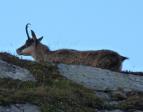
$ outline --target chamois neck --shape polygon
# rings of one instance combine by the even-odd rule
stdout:
[[[49,50],[51,49],[47,48],[49,47],[41,43],[40,43],[38,44],[34,47],[34,51],[32,55],[33,58],[38,62],[44,62],[46,59],[46,54],[51,51]]]

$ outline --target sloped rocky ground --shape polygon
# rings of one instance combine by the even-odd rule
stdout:
[[[4,111],[9,112],[15,111],[16,112],[34,112],[29,110],[31,109],[37,109],[33,111],[42,112],[143,112],[143,92],[132,89],[129,91],[125,91],[121,88],[113,90],[108,88],[103,90],[98,89],[94,88],[93,89],[85,87],[83,83],[76,84],[74,80],[72,81],[67,77],[62,74],[59,69],[59,65],[49,64],[45,63],[41,64],[34,62],[17,58],[17,57],[7,53],[0,53],[0,62],[2,62],[0,66],[1,69],[0,74],[0,112]],[[142,77],[142,72],[123,72],[127,75],[132,74]],[[23,108],[27,106],[31,105],[30,106],[28,111]],[[143,87],[141,84],[141,88]],[[11,109],[15,108],[15,110]],[[7,67],[7,69],[4,68]]]

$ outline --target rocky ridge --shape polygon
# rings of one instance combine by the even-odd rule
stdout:
[[[27,108],[36,108],[35,112],[95,112],[143,112],[143,78],[142,73],[136,75],[133,71],[132,74],[124,72],[125,73],[119,73],[101,69],[97,68],[89,67],[81,65],[71,65],[59,64],[57,65],[44,63],[40,64],[30,61],[20,59],[14,56],[7,53],[0,53],[0,104],[1,104],[0,108],[0,112],[4,111],[17,112],[33,112],[22,108],[31,105]],[[17,109],[16,105],[23,109]]]

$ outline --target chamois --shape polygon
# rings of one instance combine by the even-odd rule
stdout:
[[[99,68],[112,70],[113,71],[121,71],[122,67],[122,62],[129,58],[119,55],[117,52],[109,50],[105,50],[89,51],[81,51],[70,49],[63,49],[52,51],[45,45],[40,42],[43,38],[43,37],[38,38],[33,30],[31,30],[31,33],[32,37],[30,37],[28,31],[28,26],[31,24],[27,24],[25,28],[28,39],[27,39],[25,44],[16,50],[18,55],[32,56],[36,61],[40,63],[42,62],[46,62],[59,63],[70,64],[85,65]]]

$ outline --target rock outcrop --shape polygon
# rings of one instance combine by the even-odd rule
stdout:
[[[30,80],[35,81],[35,79],[31,73],[26,69],[20,67],[12,64],[10,64],[2,60],[0,60],[0,78],[5,78],[18,79],[24,81]]]
[[[70,65],[60,64],[58,65],[60,73],[64,76],[71,80],[72,80],[77,83],[81,84],[91,89],[101,91],[107,91],[105,90],[114,91],[120,89],[124,91],[142,91],[143,93],[143,76],[136,75],[132,74],[119,73],[110,71],[109,70],[105,70],[98,68],[85,66],[79,65]]]
[[[0,112],[40,112],[40,108],[34,105],[30,104],[12,104],[14,105],[6,106],[0,106]]]
[[[58,70],[62,76],[63,76],[73,81],[86,87],[91,89],[100,91],[104,91],[108,90],[113,91],[120,89],[124,91],[142,91],[143,93],[143,76],[142,76],[131,74],[120,73],[114,72],[107,70],[102,69],[93,67],[78,65],[74,65],[58,64]],[[28,70],[15,65],[10,64],[2,60],[0,60],[0,77],[3,78],[7,78],[18,79],[23,81],[32,80],[30,81],[35,81],[35,79],[33,75]]]

